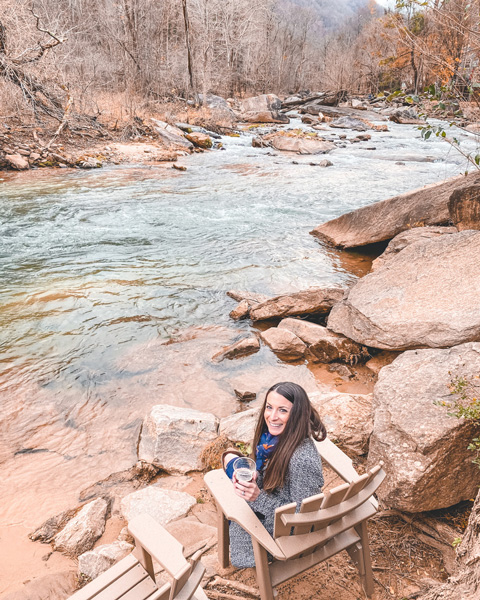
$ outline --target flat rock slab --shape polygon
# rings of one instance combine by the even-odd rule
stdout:
[[[116,542],[99,546],[93,550],[82,554],[78,558],[78,573],[93,580],[131,552],[135,546],[125,541],[116,541]]]
[[[373,261],[371,270],[375,271],[387,261],[408,246],[419,241],[459,232],[456,227],[440,227],[428,226],[426,227],[418,227],[404,231],[396,236],[392,239],[383,253],[378,258]]]
[[[303,155],[307,155],[324,154],[336,149],[337,147],[334,143],[327,141],[297,137],[292,137],[279,135],[271,138],[271,145],[275,150],[293,152]]]
[[[480,231],[464,231],[457,233],[419,241],[407,247],[392,258],[381,268],[359,280],[351,289],[346,299],[333,308],[327,323],[329,328],[367,346],[389,350],[402,350],[425,347],[448,347],[471,341],[480,340],[480,271],[479,267],[480,245]]]
[[[351,129],[357,131],[368,131],[368,126],[364,122],[359,119],[347,116],[338,118],[337,120],[331,122],[329,125],[334,128]]]
[[[211,540],[216,539],[217,533],[217,527],[202,523],[195,517],[187,517],[168,524],[166,527],[167,531],[173,535],[184,547],[186,550],[185,554],[189,555],[193,548],[197,549],[205,545]]]
[[[351,248],[388,240],[404,230],[419,226],[448,224],[450,220],[449,206],[448,205],[451,194],[458,188],[480,182],[480,174],[474,173],[467,176],[462,175],[436,184],[432,184],[416,190],[363,207],[320,225],[309,233],[339,248]]]
[[[253,321],[263,320],[308,314],[328,314],[333,306],[343,298],[345,290],[341,288],[314,288],[306,290],[282,295],[270,299],[257,305],[250,310],[250,316]]]
[[[91,549],[104,532],[108,506],[107,502],[102,498],[98,498],[84,506],[76,516],[72,518],[54,539],[54,549],[72,556],[77,556]]]
[[[144,421],[138,452],[139,459],[145,461],[165,470],[185,473],[192,470],[200,470],[202,466],[200,455],[205,446],[217,437],[218,425],[218,420],[212,413],[205,413],[197,410],[166,405],[158,405],[153,407],[150,413]]]
[[[163,526],[174,520],[184,517],[188,512],[196,503],[195,498],[187,493],[173,490],[163,489],[156,485],[152,485],[132,493],[123,498],[121,502],[121,512],[126,521],[129,522],[135,517],[141,514],[148,514]]]
[[[57,573],[54,573],[25,582],[19,590],[2,596],[2,600],[64,600],[74,593],[78,586],[76,570],[71,570]]]
[[[480,482],[480,470],[472,462],[473,454],[466,448],[476,433],[473,422],[448,416],[446,407],[434,403],[452,401],[451,384],[455,377],[476,378],[480,370],[480,343],[468,343],[447,349],[427,349],[406,351],[390,365],[381,370],[378,381],[374,389],[374,429],[370,440],[369,463],[374,464],[380,460],[384,460],[387,477],[378,491],[378,496],[386,505],[403,511],[418,512],[444,508],[475,496]]]

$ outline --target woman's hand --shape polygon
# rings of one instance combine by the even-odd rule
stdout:
[[[235,493],[242,498],[250,502],[255,500],[260,494],[260,490],[256,483],[257,475],[257,471],[253,475],[253,480],[248,482],[242,481],[237,480],[234,472],[232,480],[234,487]]]

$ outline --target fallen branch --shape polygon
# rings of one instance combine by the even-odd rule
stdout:
[[[211,583],[210,585],[215,586],[222,586],[234,589],[236,590],[253,596],[259,598],[260,594],[259,590],[255,588],[241,583],[233,580],[228,580],[217,576]]]
[[[219,592],[214,590],[208,589],[208,594],[210,598],[218,599],[231,600],[245,600],[245,597],[234,594],[231,594]]]

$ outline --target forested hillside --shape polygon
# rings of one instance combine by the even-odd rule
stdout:
[[[73,104],[78,112],[101,113],[115,105],[132,114],[141,106],[174,98],[193,98],[197,94],[210,92],[228,97],[266,93],[289,94],[304,89],[371,93],[403,87],[415,92],[427,85],[457,82],[468,72],[469,81],[476,75],[478,40],[478,2],[455,0],[428,3],[412,0],[403,3],[404,9],[388,13],[372,0],[186,0],[38,0],[32,3],[21,0],[0,0],[0,103],[7,113],[27,104],[43,112],[56,113]]]

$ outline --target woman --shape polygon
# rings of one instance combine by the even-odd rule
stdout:
[[[237,480],[233,472],[233,462],[239,455],[228,450],[223,457],[223,463],[226,473],[232,480],[236,494],[246,499],[269,533],[273,535],[275,509],[289,503],[296,502],[298,510],[304,498],[320,493],[323,483],[321,460],[312,438],[318,441],[325,439],[326,432],[317,412],[312,406],[304,389],[295,383],[284,382],[273,385],[268,391],[257,424],[253,443],[257,472],[253,480],[249,482]],[[234,566],[242,568],[255,566],[252,546],[249,535],[236,523],[230,522],[230,539],[231,561]]]

